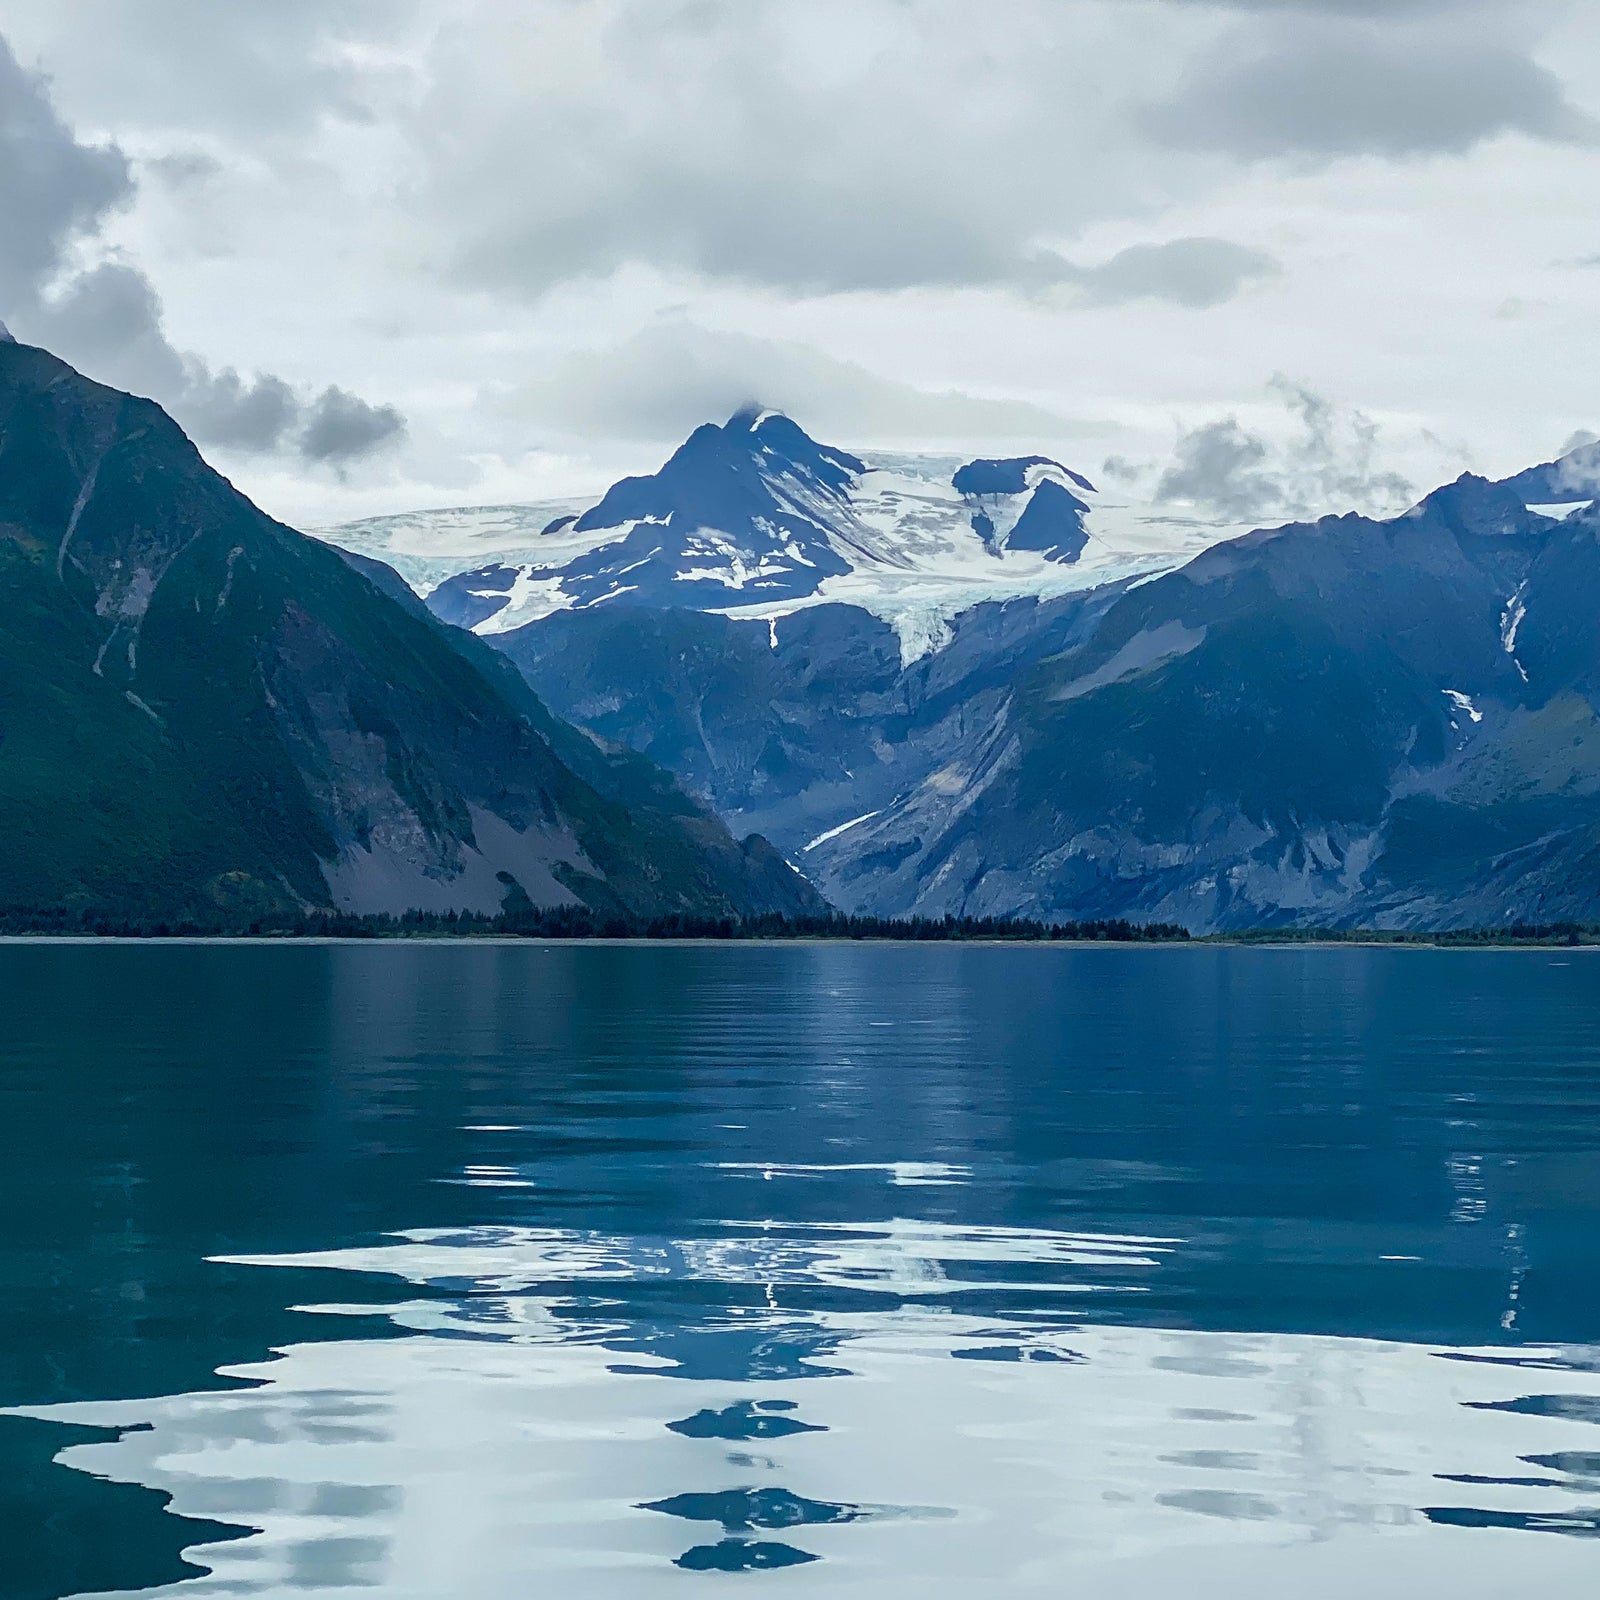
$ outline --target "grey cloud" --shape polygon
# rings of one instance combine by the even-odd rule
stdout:
[[[225,170],[224,164],[208,152],[201,150],[184,150],[149,158],[140,164],[141,174],[147,173],[173,188],[186,188],[203,184],[222,175]]]
[[[1029,222],[1019,217],[992,229],[942,197],[882,189],[862,167],[847,167],[799,185],[775,185],[758,163],[729,152],[715,170],[685,172],[668,144],[656,152],[608,150],[579,158],[586,177],[580,189],[561,178],[546,188],[532,172],[521,194],[506,186],[499,156],[498,204],[487,209],[437,190],[435,197],[454,217],[462,239],[451,266],[465,281],[542,293],[567,279],[611,274],[635,261],[753,285],[768,284],[801,294],[1032,281],[1038,274],[1025,240]],[[455,180],[441,172],[443,188],[463,179],[470,186],[482,152],[472,151]]]
[[[296,423],[300,403],[286,382],[269,374],[248,382],[231,369],[215,373],[202,359],[176,351],[163,330],[161,301],[145,275],[126,263],[109,262],[69,278],[58,293],[39,302],[30,320],[30,332],[44,345],[80,367],[117,384],[147,394],[167,405],[199,442],[255,451],[270,451],[283,444]]]
[[[192,359],[186,363],[185,386],[181,407],[197,438],[234,449],[265,452],[279,448],[292,433],[303,406],[293,391],[282,379],[268,373],[247,381],[231,368],[215,373]],[[309,425],[298,443],[302,454],[314,455],[306,446]]]
[[[1238,521],[1264,515],[1284,502],[1285,492],[1283,480],[1266,468],[1269,452],[1264,440],[1245,431],[1235,419],[1228,418],[1201,426],[1184,434],[1177,443],[1173,464],[1164,471],[1155,489],[1158,500],[1182,502]]]
[[[1185,237],[1161,243],[1142,243],[1125,248],[1100,265],[1084,267],[1063,260],[1055,275],[1060,282],[1078,289],[1090,304],[1115,305],[1143,299],[1166,301],[1192,308],[1210,308],[1234,298],[1247,284],[1277,275],[1282,267],[1272,255],[1228,240],[1211,237]]]
[[[1139,461],[1121,454],[1115,454],[1106,458],[1101,467],[1101,476],[1108,480],[1114,480],[1130,485],[1141,485],[1159,470],[1153,463]]]
[[[1600,451],[1591,446],[1562,463],[1558,476],[1558,482],[1563,492],[1576,499],[1593,496],[1600,492]]]
[[[706,329],[686,320],[669,318],[608,349],[580,352],[548,365],[542,375],[509,402],[531,420],[566,433],[596,433],[662,441],[679,439],[707,419],[719,419],[752,400],[784,409],[821,435],[855,445],[916,438],[970,442],[974,437],[1047,441],[1077,432],[1080,426],[1052,410],[1025,402],[926,389],[884,378],[854,363],[838,360],[804,345]]]
[[[1222,418],[1186,431],[1178,439],[1171,464],[1162,473],[1155,487],[1156,500],[1181,503],[1235,521],[1297,518],[1353,509],[1377,513],[1400,510],[1415,497],[1410,481],[1377,465],[1381,444],[1378,426],[1360,411],[1340,412],[1327,398],[1279,376],[1270,389],[1291,416],[1292,432],[1275,438],[1245,429],[1235,417]],[[1123,463],[1123,476],[1137,476],[1132,464]]]
[[[1600,127],[1570,103],[1560,80],[1518,47],[1486,38],[1426,31],[1331,25],[1273,29],[1265,49],[1249,35],[1236,34],[1185,78],[1169,101],[1147,108],[1144,123],[1157,138],[1173,146],[1214,151],[1248,159],[1294,156],[1320,158],[1367,155],[1394,158],[1463,153],[1494,136],[1514,132],[1552,142],[1595,143]]]
[[[1558,454],[1555,480],[1561,492],[1576,499],[1594,495],[1600,491],[1600,437],[1588,429],[1578,429],[1568,438]]]
[[[19,323],[33,340],[100,378],[163,400],[175,397],[185,385],[185,359],[168,341],[162,327],[162,306],[147,276],[126,262],[110,261],[65,278],[54,292],[37,298]]]
[[[178,351],[164,333],[161,302],[146,276],[126,263],[109,262],[69,278],[56,294],[43,298],[32,309],[25,328],[28,335],[91,374],[159,400],[200,444],[256,453],[291,450],[310,462],[341,464],[369,454],[403,432],[404,421],[392,408],[372,406],[334,387],[312,402],[304,401],[283,379],[269,373],[246,378],[230,367],[216,371],[200,357]]]
[[[71,240],[94,230],[112,209],[130,199],[133,189],[127,161],[115,147],[80,144],[57,115],[43,77],[24,70],[0,36],[0,240],[0,300],[13,307],[33,297],[42,283],[55,272]]]
[[[1318,501],[1346,508],[1368,509],[1406,501],[1414,493],[1413,485],[1400,474],[1379,469],[1380,431],[1376,423],[1358,409],[1340,413],[1329,399],[1280,375],[1274,378],[1270,387],[1298,420],[1301,432],[1288,446],[1289,480],[1304,510],[1314,510]]]
[[[1168,0],[1167,6],[1016,0],[978,41],[961,0],[859,0],[847,5],[697,4],[692,0],[590,0],[585,4],[477,14],[440,32],[408,123],[417,158],[417,200],[445,272],[472,286],[538,298],[566,280],[605,277],[633,265],[803,294],[1002,286],[1035,293],[1065,284],[1110,303],[1142,297],[1213,306],[1273,264],[1219,240],[1140,246],[1102,269],[1042,250],[1102,219],[1145,217],[1214,183],[1229,159],[1456,154],[1511,130],[1545,140],[1588,141],[1596,129],[1528,51],[1556,10],[1538,0]]]
[[[392,406],[375,406],[336,386],[329,386],[308,409],[298,448],[308,460],[337,464],[367,455],[399,440],[405,432],[405,418]]]
[[[479,11],[471,25],[443,30],[427,67],[428,93],[410,113],[420,204],[446,271],[468,283],[538,297],[568,279],[604,277],[639,261],[663,270],[810,294],[923,287],[1040,286],[1041,243],[1074,235],[1093,218],[1147,212],[1170,182],[1124,134],[1120,99],[1146,66],[1117,49],[1097,51],[1092,73],[1058,0],[1025,0],[974,49],[970,8],[961,0],[857,0],[853,5],[696,5],[687,0],[593,0],[593,4]],[[1183,45],[1159,38],[1148,47],[1170,58]],[[1109,17],[1104,32],[1132,26]]]
[[[1170,5],[1239,13],[1267,13],[1325,15],[1329,16],[1389,20],[1408,16],[1452,12],[1481,12],[1490,4],[1504,4],[1506,0],[1165,0]]]
[[[266,373],[247,380],[231,368],[218,371],[197,355],[176,350],[165,332],[160,298],[145,273],[116,258],[82,270],[74,267],[74,247],[95,237],[110,213],[133,193],[127,160],[114,148],[82,145],[54,110],[45,78],[22,70],[4,39],[0,38],[0,248],[0,296],[24,336],[99,377],[163,402],[199,442],[257,453],[292,447],[308,461],[338,463],[369,453],[403,430],[403,419],[389,407],[375,408],[333,387],[312,403],[303,402],[283,379]]]

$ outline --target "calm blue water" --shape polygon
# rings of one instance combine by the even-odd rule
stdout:
[[[848,946],[9,947],[0,962],[0,1595],[9,1600],[110,1590],[182,1595],[639,1598],[719,1592],[888,1596],[1588,1596],[1600,1578],[1600,1487],[1600,956],[1577,953]]]

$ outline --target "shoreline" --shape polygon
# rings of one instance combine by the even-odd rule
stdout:
[[[1200,936],[1184,939],[1127,940],[977,937],[946,939],[828,936],[677,937],[641,936],[438,935],[434,934],[369,936],[236,934],[232,935],[36,934],[0,934],[0,946],[236,947],[474,947],[555,949],[572,947],[725,948],[739,947],[874,946],[933,948],[976,946],[988,948],[1146,951],[1155,950],[1238,950],[1293,951],[1378,950],[1455,952],[1600,953],[1600,939],[1581,943],[1504,939],[1453,939],[1447,936],[1331,939]]]

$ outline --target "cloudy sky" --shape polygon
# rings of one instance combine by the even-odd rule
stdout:
[[[1028,448],[1207,514],[1248,516],[1390,505],[1468,466],[1500,475],[1549,456],[1600,420],[1600,16],[1593,0],[215,0],[0,0],[0,320],[95,375],[165,402],[216,463],[273,512],[305,526],[416,506],[501,502],[598,489],[623,470],[646,470],[695,423],[751,400],[781,407],[831,443],[972,452]]]

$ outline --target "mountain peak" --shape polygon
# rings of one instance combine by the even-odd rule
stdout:
[[[1410,518],[1434,517],[1458,533],[1495,534],[1525,531],[1530,522],[1524,498],[1508,484],[1497,483],[1468,471],[1451,483],[1434,490],[1403,516]]]
[[[1527,505],[1575,503],[1600,497],[1600,441],[1591,441],[1577,445],[1555,460],[1532,467],[1505,480],[1503,486],[1515,494]]]
[[[17,342],[4,322],[0,320],[0,344],[14,344]]]
[[[622,536],[580,557],[566,571],[567,592],[581,595],[585,603],[628,594],[634,603],[681,604],[695,599],[721,604],[795,598],[813,593],[826,578],[849,570],[849,564],[830,544],[832,519],[842,514],[850,489],[867,470],[863,461],[818,443],[782,412],[753,405],[737,410],[726,424],[701,423],[655,474],[622,479],[571,525],[575,535],[615,530]]]
[[[782,411],[755,403],[749,403],[736,410],[725,425],[724,431],[728,433],[750,432],[755,433],[771,421],[778,419],[785,421],[791,420]]]
[[[777,464],[780,470],[796,470],[815,479],[836,494],[867,469],[862,461],[845,451],[819,443],[786,413],[775,408],[751,404],[737,410],[720,430],[708,423],[691,435],[691,442],[704,435],[706,444],[712,440],[741,449],[752,449]]]
[[[1035,455],[1023,457],[975,459],[960,467],[952,478],[952,486],[959,493],[980,498],[1016,495],[1028,492],[1049,478],[1063,479],[1082,490],[1094,492],[1094,485],[1089,479],[1048,457]]]

